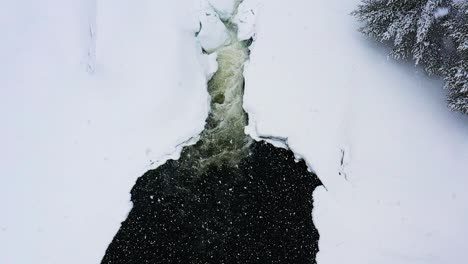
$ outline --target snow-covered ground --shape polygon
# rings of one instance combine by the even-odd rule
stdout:
[[[96,1],[52,0],[43,1],[21,0],[3,4],[0,10],[0,25],[2,29],[0,82],[0,264],[73,264],[98,263],[131,206],[129,192],[136,179],[150,168],[153,161],[175,151],[175,146],[202,130],[208,107],[205,76],[198,57],[200,50],[193,36],[198,29],[198,3],[190,0],[176,1],[143,1],[105,0]]]
[[[193,34],[199,29],[199,0],[130,2],[123,0],[82,1],[62,0],[18,0],[0,8],[0,25],[3,30],[0,57],[3,63],[0,67],[0,263],[27,264],[98,263],[130,207],[129,191],[137,177],[153,166],[156,160],[174,151],[177,144],[201,131],[207,112],[206,76],[214,69],[213,57],[202,58]],[[412,67],[387,60],[385,52],[356,32],[358,26],[349,14],[359,1],[245,0],[236,19],[242,30],[240,38],[256,37],[246,75],[245,107],[252,122],[248,131],[288,138],[288,143],[316,171],[326,187],[316,190],[313,217],[321,235],[318,263],[464,263],[468,246],[468,172],[468,118],[451,113],[446,108],[440,82],[428,79]],[[232,13],[230,0],[209,0],[222,17]],[[209,45],[219,45],[224,37],[221,29],[217,39],[207,39]],[[202,16],[201,21],[214,21]]]
[[[279,1],[281,0],[263,1],[257,19],[257,40],[253,45],[250,65],[246,71],[246,85],[245,106],[253,123],[249,131],[257,130],[259,134],[287,137],[290,145],[295,152],[303,156],[323,181],[325,188],[318,188],[314,195],[315,199],[313,217],[321,235],[318,264],[355,263],[466,263],[468,244],[468,118],[449,112],[445,105],[441,83],[427,78],[413,67],[386,60],[386,52],[356,32],[358,25],[349,14],[360,1],[356,0],[307,1],[303,0]]]

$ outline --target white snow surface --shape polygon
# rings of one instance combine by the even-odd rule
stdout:
[[[221,47],[229,43],[230,37],[228,31],[225,26],[217,12],[210,6],[208,2],[204,1],[201,1],[200,16],[199,15],[201,31],[198,34],[197,38],[201,46],[208,52],[212,52]]]
[[[234,14],[236,1],[243,1],[241,0],[199,0],[203,3],[206,2],[219,14],[222,19],[226,20],[230,18]]]
[[[276,0],[263,1],[257,20],[256,40],[253,44],[250,63],[246,70],[246,90],[244,105],[250,116],[249,132],[288,138],[288,142],[293,151],[304,158],[324,183],[324,187],[319,187],[314,194],[314,221],[320,233],[318,264],[355,263],[383,264],[406,263],[467,263],[468,233],[468,118],[450,112],[446,107],[441,81],[429,79],[415,67],[388,60],[386,51],[357,32],[358,25],[349,14],[358,4],[359,0],[342,0],[318,1],[292,0],[287,2]]]
[[[177,153],[175,146],[200,132],[203,128],[209,105],[205,74],[210,75],[200,65],[201,50],[194,37],[198,27],[199,2],[190,0],[174,1],[159,1],[143,0],[135,2],[120,0],[81,1],[67,0],[20,0],[2,4],[0,11],[0,26],[2,30],[0,78],[0,264],[76,264],[99,263],[108,245],[131,207],[129,192],[135,180],[167,154]],[[213,58],[201,58],[209,61],[214,68]]]
[[[447,7],[440,7],[436,8],[436,9],[434,13],[435,18],[439,19],[444,17],[449,14],[449,8]]]
[[[238,32],[237,36],[239,40],[246,40],[251,38],[255,38],[256,20],[258,11],[261,7],[261,3],[260,0],[245,0],[240,3],[238,8],[237,13],[233,20],[233,22],[238,26]]]
[[[176,158],[181,143],[202,130],[208,107],[206,82],[216,69],[216,54],[200,55],[201,42],[193,37],[199,26],[199,15],[206,7],[197,0],[132,2],[121,0],[83,1],[61,0],[18,0],[0,8],[0,25],[4,29],[0,52],[3,63],[0,70],[0,209],[0,263],[28,264],[97,263],[131,207],[129,191],[138,176],[161,163],[173,152]],[[386,52],[357,32],[358,26],[349,14],[360,1],[244,0],[235,19],[239,26],[239,37],[256,39],[252,47],[251,61],[246,70],[245,107],[250,116],[249,133],[289,138],[288,144],[298,156],[303,157],[325,184],[314,193],[314,221],[320,232],[319,264],[361,263],[465,263],[468,246],[468,172],[468,118],[450,112],[446,109],[441,83],[427,78],[413,67],[387,60]],[[232,16],[231,0],[209,0],[222,16]]]

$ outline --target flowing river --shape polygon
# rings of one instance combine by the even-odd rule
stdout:
[[[102,264],[133,263],[137,264],[206,263],[285,263],[296,264],[315,263],[319,235],[312,221],[312,191],[321,184],[315,174],[309,172],[304,161],[297,161],[290,150],[276,147],[263,141],[257,142],[243,132],[249,118],[242,107],[244,87],[244,64],[249,58],[249,47],[251,41],[238,41],[236,24],[228,20],[223,22],[229,31],[230,42],[217,50],[218,70],[208,83],[208,91],[211,97],[211,109],[199,141],[194,145],[183,148],[180,160],[170,160],[139,178],[131,192],[132,210],[109,246],[103,259]]]

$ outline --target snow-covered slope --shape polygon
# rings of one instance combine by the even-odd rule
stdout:
[[[87,1],[57,0],[38,1],[22,0],[3,4],[0,10],[0,26],[2,30],[0,80],[0,263],[9,264],[73,264],[98,263],[131,206],[129,192],[136,179],[163,156],[175,151],[175,146],[202,130],[208,107],[205,76],[197,56],[201,52],[193,36],[198,28],[198,2],[189,0],[179,1],[154,1],[146,0],[135,2],[120,0]]]
[[[400,65],[387,59],[384,51],[356,32],[358,26],[348,14],[358,5],[359,0],[339,1],[314,1],[294,0],[290,1],[264,0],[257,21],[257,40],[252,48],[251,63],[247,70],[245,105],[252,121],[249,131],[257,130],[259,134],[287,137],[289,144],[295,152],[303,156],[323,181],[324,187],[316,190],[313,216],[320,234],[318,264],[353,263],[461,263],[466,261],[465,253],[468,248],[468,175],[466,168],[468,161],[468,119],[447,111],[440,82],[428,79],[411,66]]]

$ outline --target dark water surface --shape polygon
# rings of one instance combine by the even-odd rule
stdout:
[[[304,161],[296,162],[291,151],[275,147],[270,144],[262,142],[255,142],[249,147],[250,153],[235,167],[210,165],[206,171],[200,174],[182,158],[178,161],[172,160],[140,177],[131,192],[133,208],[107,250],[102,263],[132,263],[136,264],[151,263],[214,263],[285,263],[296,264],[315,263],[315,257],[318,250],[318,233],[312,221],[312,192],[321,183],[315,175],[307,171],[307,167]]]

